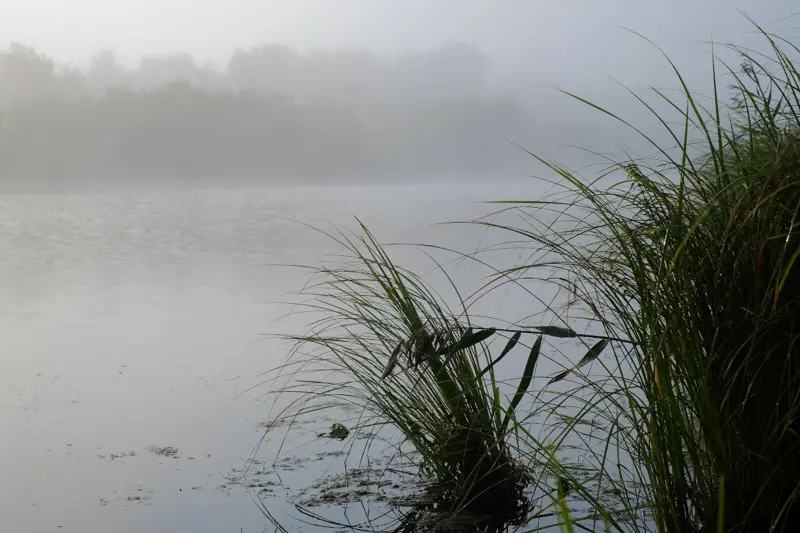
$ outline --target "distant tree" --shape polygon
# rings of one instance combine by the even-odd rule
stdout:
[[[105,93],[107,89],[121,88],[129,85],[131,81],[130,73],[122,66],[118,64],[116,57],[113,51],[107,50],[103,50],[92,58],[88,71],[87,77],[92,88],[95,93],[101,95]]]
[[[136,67],[125,68],[110,50],[93,56],[87,71],[57,65],[49,58],[16,42],[0,54],[0,183],[23,176],[29,184],[88,179],[113,180],[128,178],[181,180],[216,179],[279,180],[378,179],[385,175],[406,178],[431,173],[452,174],[488,172],[507,163],[509,150],[496,137],[524,138],[527,110],[515,99],[498,94],[489,86],[487,59],[468,45],[455,45],[424,53],[384,56],[362,50],[315,51],[302,54],[286,46],[270,45],[235,51],[223,72],[183,54],[144,57]]]
[[[24,106],[34,102],[52,97],[55,83],[55,67],[52,60],[38,53],[32,48],[13,42],[7,51],[0,53],[0,105],[6,108],[13,106]]]

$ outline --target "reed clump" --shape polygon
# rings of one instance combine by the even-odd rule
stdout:
[[[794,531],[800,521],[800,239],[800,74],[796,66],[797,46],[763,32],[772,54],[764,55],[733,47],[742,59],[740,68],[729,68],[715,56],[711,69],[723,64],[727,78],[732,80],[730,104],[715,84],[713,97],[700,103],[672,63],[684,92],[678,99],[655,90],[655,97],[673,113],[669,118],[654,111],[655,105],[633,94],[672,138],[673,146],[652,145],[659,155],[654,159],[612,161],[599,179],[592,181],[553,163],[544,161],[561,179],[559,202],[515,203],[531,223],[527,227],[485,223],[496,229],[523,236],[536,250],[548,252],[546,264],[529,263],[507,272],[509,276],[557,266],[551,281],[568,291],[609,336],[629,338],[631,346],[614,348],[603,385],[583,375],[579,385],[592,392],[580,415],[589,417],[598,401],[611,416],[607,442],[614,454],[632,458],[624,476],[643,487],[649,517],[637,518],[631,498],[627,526],[664,532],[733,532]],[[595,465],[599,476],[625,487],[619,464],[604,456]],[[543,209],[557,207],[572,230],[555,232],[541,222]],[[631,125],[620,116],[584,101],[610,118]]]
[[[532,406],[534,413],[516,410],[529,388],[545,334],[574,339],[581,336],[567,326],[518,330],[498,355],[487,343],[499,330],[472,328],[466,306],[453,312],[417,276],[396,266],[365,227],[360,237],[342,237],[355,263],[319,271],[325,278],[311,289],[311,308],[322,313],[311,334],[296,338],[298,353],[342,379],[305,386],[306,396],[358,403],[374,420],[395,426],[420,455],[419,469],[453,491],[446,497],[454,508],[521,509],[525,485],[533,483],[544,490],[568,531],[581,522],[602,522],[594,528],[671,533],[794,531],[800,521],[800,175],[800,75],[795,62],[800,50],[794,44],[762,31],[772,53],[763,55],[731,46],[743,62],[734,69],[715,56],[710,66],[715,82],[711,98],[700,101],[668,58],[683,91],[679,98],[654,90],[660,107],[635,93],[630,94],[667,132],[668,144],[660,143],[617,114],[570,95],[639,133],[657,154],[655,158],[610,160],[603,173],[590,179],[531,153],[558,177],[556,197],[506,202],[521,214],[516,225],[483,219],[475,224],[514,236],[508,246],[531,249],[531,261],[498,271],[497,287],[519,286],[523,277],[541,279],[569,295],[567,307],[583,309],[597,340],[579,361],[550,380],[572,383]],[[494,361],[528,340],[529,355],[510,401],[501,394],[494,372]],[[585,459],[581,475],[560,460],[557,448],[569,439],[584,444]],[[561,422],[544,437],[523,423],[536,413]],[[730,83],[728,97],[716,84],[720,65]],[[604,424],[587,439],[581,427],[599,420]],[[571,506],[577,499],[585,504],[579,517]],[[602,494],[615,494],[613,505]]]
[[[296,416],[306,410],[316,410],[346,403],[361,410],[357,425],[372,428],[387,426],[401,430],[402,438],[397,450],[408,444],[417,455],[409,455],[423,475],[436,483],[428,492],[435,495],[440,509],[466,509],[477,513],[510,516],[521,513],[527,502],[523,491],[529,482],[529,468],[515,459],[513,447],[508,444],[516,432],[512,413],[528,387],[541,343],[537,341],[529,352],[530,370],[518,383],[516,399],[509,404],[500,393],[487,340],[497,332],[492,329],[472,329],[465,307],[455,312],[415,274],[397,266],[364,225],[360,234],[334,236],[349,252],[350,261],[316,270],[316,281],[303,290],[305,309],[319,314],[320,319],[311,323],[311,334],[289,337],[296,343],[287,365],[296,364],[326,376],[324,381],[300,379],[289,391],[301,396],[282,416]],[[519,334],[505,345],[503,356],[517,344]]]

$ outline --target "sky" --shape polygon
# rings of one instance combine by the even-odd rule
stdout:
[[[792,17],[800,8],[794,0],[742,0],[731,2],[716,0],[547,0],[128,0],[0,0],[0,39],[23,42],[60,61],[83,66],[100,49],[113,49],[123,61],[134,62],[142,55],[187,52],[202,60],[222,65],[236,48],[277,42],[301,48],[366,48],[390,51],[430,48],[443,43],[461,41],[477,45],[492,59],[495,70],[505,74],[528,72],[549,76],[555,82],[606,73],[635,81],[646,76],[655,54],[622,27],[629,28],[647,36],[678,59],[698,60],[708,53],[701,43],[711,40],[743,42],[752,30],[742,11],[773,31],[791,32],[800,22],[800,17]]]

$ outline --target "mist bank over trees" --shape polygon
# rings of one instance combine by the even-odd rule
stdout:
[[[519,172],[523,155],[501,138],[524,142],[530,137],[534,120],[528,107],[510,89],[492,79],[488,59],[469,45],[455,44],[422,53],[382,55],[360,50],[300,52],[284,46],[271,45],[236,51],[224,67],[198,64],[189,54],[142,58],[136,67],[123,66],[110,51],[99,53],[84,70],[59,64],[34,49],[14,43],[0,54],[0,183],[3,189],[144,184],[216,184],[247,185],[360,181],[406,181],[436,178],[490,178]]]

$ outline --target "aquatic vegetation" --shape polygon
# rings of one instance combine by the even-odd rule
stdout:
[[[442,484],[442,501],[488,512],[509,512],[522,505],[527,469],[514,460],[507,442],[516,429],[510,422],[514,410],[529,384],[541,342],[536,342],[530,349],[528,369],[519,384],[517,394],[509,405],[502,401],[491,364],[491,355],[485,343],[495,330],[470,330],[466,308],[455,314],[418,276],[395,265],[367,229],[362,226],[363,234],[338,237],[355,260],[338,267],[323,267],[318,273],[322,278],[304,292],[312,298],[304,305],[323,314],[312,326],[312,334],[294,338],[297,343],[290,365],[302,359],[302,367],[312,367],[328,376],[325,382],[305,380],[292,389],[306,399],[323,399],[356,405],[364,412],[359,425],[388,424],[400,429],[405,440],[419,453],[419,471]],[[502,355],[514,348],[520,335],[510,338]],[[301,405],[305,408],[318,409],[318,405]]]
[[[656,113],[654,104],[632,94],[667,132],[677,148],[651,143],[658,155],[655,159],[611,161],[603,175],[589,180],[552,162],[545,162],[559,177],[558,202],[515,203],[529,225],[484,224],[528,241],[534,251],[547,253],[547,261],[533,261],[506,272],[508,279],[546,269],[556,272],[548,276],[607,336],[629,339],[630,345],[613,344],[602,381],[573,371],[576,386],[590,392],[576,418],[602,417],[609,423],[604,446],[598,447],[595,469],[604,482],[618,485],[630,528],[669,532],[706,531],[791,531],[800,519],[800,435],[797,414],[800,407],[800,264],[800,74],[792,56],[800,51],[790,43],[763,32],[773,51],[770,57],[733,47],[744,60],[740,69],[730,68],[714,57],[711,70],[722,64],[732,82],[733,104],[725,106],[716,84],[709,106],[700,102],[675,69],[684,92],[679,100],[655,90],[656,97],[672,114]],[[625,479],[639,481],[650,517],[640,518]],[[542,220],[559,206],[560,229],[554,232],[551,218]],[[611,119],[631,125],[620,116],[585,101]],[[623,470],[617,457],[631,457]]]
[[[715,56],[712,60],[713,94],[707,101],[698,98],[669,59],[683,92],[676,98],[654,88],[656,103],[630,93],[667,133],[666,145],[617,114],[570,94],[595,110],[634,129],[655,150],[655,157],[610,159],[601,175],[588,177],[532,154],[558,177],[552,197],[505,202],[503,213],[515,210],[519,224],[484,218],[475,224],[514,237],[505,246],[527,252],[524,264],[498,270],[487,290],[524,287],[525,279],[536,279],[558,290],[564,305],[547,304],[563,325],[508,328],[475,327],[463,298],[455,311],[417,275],[396,265],[364,226],[358,234],[336,236],[353,260],[315,271],[321,277],[306,289],[305,308],[319,314],[308,335],[291,337],[297,344],[287,365],[316,374],[283,390],[301,395],[284,413],[294,416],[338,403],[360,408],[359,425],[388,425],[399,430],[398,455],[408,445],[419,454],[418,468],[444,489],[436,498],[454,510],[556,517],[567,532],[586,527],[616,531],[705,532],[790,531],[800,519],[800,366],[797,362],[800,333],[800,74],[792,57],[800,48],[764,32],[772,56],[731,47],[744,61],[737,69]],[[543,391],[528,391],[547,335],[583,345],[581,358],[553,377]],[[499,389],[495,363],[518,345],[529,353],[510,400]],[[733,84],[731,104],[716,84],[720,64]],[[582,452],[580,464],[567,462],[562,453],[568,444]],[[577,315],[587,326],[583,335],[567,322]],[[502,334],[508,338],[501,351],[488,344]],[[530,411],[517,413],[522,398],[534,401]],[[526,494],[525,487],[534,487],[536,506]],[[529,423],[539,419],[540,432]],[[469,256],[482,262],[480,251]]]
[[[346,439],[349,435],[349,431],[347,427],[342,424],[338,423],[334,423],[331,427],[331,429],[327,436],[333,439],[342,440]]]
[[[171,458],[179,458],[179,451],[177,448],[169,446],[165,447],[151,446],[147,448],[152,454],[166,457]]]

